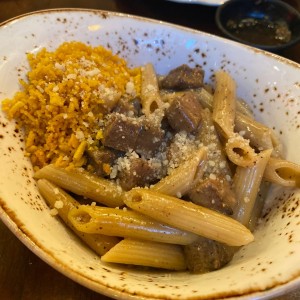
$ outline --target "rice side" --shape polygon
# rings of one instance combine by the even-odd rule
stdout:
[[[27,80],[21,80],[22,90],[17,92],[12,99],[5,99],[2,103],[2,109],[7,115],[9,119],[15,119],[19,128],[25,131],[25,145],[26,155],[30,157],[35,170],[51,163],[61,166],[67,166],[71,165],[79,167],[85,164],[84,150],[88,147],[97,145],[102,136],[99,126],[104,116],[122,97],[129,100],[139,96],[141,76],[140,68],[129,68],[125,60],[114,54],[109,50],[101,46],[93,47],[76,41],[64,43],[52,53],[44,48],[36,54],[29,53],[27,57],[31,69],[27,74]]]

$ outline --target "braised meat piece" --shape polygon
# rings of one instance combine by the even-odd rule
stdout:
[[[140,130],[136,140],[136,144],[134,150],[138,153],[146,157],[151,157],[158,150],[161,145],[164,136],[164,132],[161,128],[161,127],[154,124],[149,120],[145,119],[142,119],[141,124]]]
[[[164,133],[160,126],[143,117],[137,118],[128,117],[124,115],[116,113],[111,115],[103,131],[103,139],[102,141],[103,145],[122,151],[126,152],[130,150],[134,150],[139,154],[148,157],[152,156],[158,149],[161,144],[162,140],[164,136]]]
[[[184,64],[170,71],[160,82],[160,87],[164,89],[180,90],[191,89],[199,88],[203,86],[204,71],[199,67],[191,68],[188,65]]]
[[[107,122],[103,131],[103,138],[102,142],[104,146],[113,148],[114,149],[126,152],[130,149],[135,149],[137,137],[141,129],[139,122],[133,122],[134,118],[129,118],[124,115],[116,113],[117,114],[111,114]]]
[[[109,175],[109,170],[112,166],[114,162],[121,154],[117,151],[113,149],[105,148],[92,148],[94,149],[89,149],[86,151],[88,158],[88,164],[92,166],[94,170],[95,174],[101,177],[104,177]]]
[[[158,174],[158,170],[151,165],[149,161],[139,158],[133,158],[126,167],[122,168],[118,174],[119,181],[122,188],[127,191],[133,188],[138,186],[143,187],[152,183],[157,180]]]
[[[194,132],[199,126],[201,122],[201,116],[202,108],[195,94],[191,92],[187,92],[182,95],[175,98],[170,105],[166,112],[167,119],[171,127],[177,132],[183,130],[189,133]]]
[[[236,249],[233,247],[228,246],[219,242],[202,237],[200,236],[198,240],[189,245],[184,246],[184,252],[186,260],[188,270],[193,273],[199,273],[197,274],[205,273],[217,270],[221,268],[231,261]]]
[[[233,191],[230,187],[229,183],[225,179],[221,178],[214,179],[208,178],[202,181],[201,181],[190,191],[188,195],[191,201],[197,204],[220,212],[227,215],[232,215],[234,207],[236,204],[236,199]]]

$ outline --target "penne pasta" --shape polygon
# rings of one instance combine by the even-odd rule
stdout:
[[[212,111],[213,106],[213,102],[214,98],[213,91],[208,91],[207,89],[203,88],[202,89],[196,90],[194,90],[194,91],[198,97],[199,102],[200,102],[203,107],[203,108],[207,108]],[[253,113],[252,112],[246,103],[241,99],[236,99],[236,114],[242,115],[250,117],[253,117]]]
[[[242,134],[244,138],[250,140],[250,145],[260,150],[264,150],[273,148],[274,150],[272,154],[273,157],[282,157],[282,152],[281,145],[278,139],[274,133],[272,129],[255,120],[249,112],[248,114],[245,106],[241,101],[237,100],[236,103],[236,108],[234,124],[234,131]],[[211,112],[213,109],[213,95],[203,88],[204,89],[193,90],[199,101],[203,108],[209,109]],[[163,94],[162,97],[165,102],[172,102],[173,98],[182,92],[178,92],[172,93]]]
[[[254,118],[253,112],[249,106],[247,102],[246,102],[242,99],[237,98],[236,101],[236,115],[238,114],[242,115],[247,116],[250,118]]]
[[[145,189],[134,189],[127,193],[124,202],[131,208],[157,220],[184,230],[233,246],[240,246],[250,243],[254,238],[251,232],[244,226],[237,221],[224,215],[214,211],[186,201],[149,190]]]
[[[203,171],[206,161],[207,151],[205,147],[201,147],[195,154],[193,154],[191,158],[184,162],[180,165],[169,175],[160,180],[160,181],[151,187],[152,190],[168,195],[180,197],[190,190],[197,180],[198,181],[201,177],[202,179]]]
[[[245,167],[253,165],[256,160],[256,155],[254,149],[250,147],[249,140],[247,140],[238,134],[234,132],[236,113],[236,87],[235,82],[227,72],[223,71],[219,71],[215,73],[216,81],[216,87],[213,99],[212,114],[214,123],[220,133],[226,141],[225,150],[230,161],[239,166]]]
[[[81,232],[102,234],[111,236],[128,237],[160,242],[185,245],[189,244],[197,239],[197,235],[195,234],[177,229],[156,221],[135,211],[103,207],[86,205],[82,205],[69,211],[68,219],[77,230]]]
[[[221,175],[227,179],[231,179],[232,175],[226,156],[226,154],[220,140],[215,127],[213,123],[212,116],[211,112],[207,109],[204,109],[202,113],[202,125],[197,137],[201,142],[202,144],[208,148],[207,155],[207,159],[208,163],[206,164],[205,169],[204,177],[208,177],[211,173],[218,176]]]
[[[246,226],[248,226],[252,213],[253,208],[255,204],[263,176],[264,173],[272,152],[272,148],[268,150],[265,150],[260,153],[256,162],[254,166],[245,168],[241,167],[238,167],[234,176],[233,183],[234,188],[238,205],[237,206],[233,216],[234,218]]]
[[[59,216],[70,229],[84,242],[99,255],[103,255],[105,253],[116,244],[118,243],[120,239],[116,237],[97,234],[87,234],[83,232],[77,230],[68,219],[68,215],[69,211],[81,205],[75,199],[58,187],[52,183],[45,179],[39,179],[37,182],[38,187],[41,194],[51,208],[55,208]]]
[[[263,179],[262,180],[258,193],[258,194],[253,207],[249,222],[247,226],[252,232],[254,231],[258,222],[260,218],[264,207],[265,201],[266,198],[269,191],[270,185],[271,184]]]
[[[235,82],[232,78],[227,72],[221,70],[215,73],[216,84],[215,91],[213,97],[212,116],[214,122],[222,136],[227,140],[231,137],[234,131],[234,126],[236,107],[236,87]]]
[[[283,159],[275,158],[272,157],[269,161],[266,168],[264,175],[264,179],[270,182],[281,185],[281,186],[290,187],[300,187],[300,165],[294,163]]]
[[[213,109],[213,105],[214,97],[213,92],[214,91],[210,92],[208,90],[203,88],[204,89],[194,90],[195,93],[198,97],[198,99],[201,104],[203,108],[208,108],[211,112]],[[239,99],[236,99],[236,115],[243,116],[253,117],[253,114],[250,109],[244,101]],[[237,120],[234,121],[237,122]]]
[[[257,154],[256,154],[254,149],[249,145],[250,141],[245,139],[241,136],[238,134],[233,134],[227,141],[225,145],[225,149],[227,156],[231,162],[238,166],[244,167],[248,167],[253,166],[257,159]]]
[[[177,245],[166,244],[133,239],[124,239],[111,249],[104,255],[100,258],[103,262],[116,263],[136,265],[159,268],[173,270],[181,271],[186,270],[186,265],[184,256],[183,251],[181,247]]]
[[[271,129],[256,121],[252,118],[248,116],[237,114],[236,117],[235,128],[236,132],[237,132],[241,133],[244,138],[250,140],[250,145],[258,149],[259,151],[267,149],[272,149],[273,147],[272,139],[271,134]]]
[[[113,182],[96,176],[82,169],[77,168],[73,168],[69,169],[58,167],[52,164],[44,167],[36,172],[34,176],[37,180],[43,178],[48,180],[54,183],[60,187],[67,190],[79,195],[83,196],[95,201],[103,204],[110,207],[116,207],[124,205],[123,201],[123,197],[124,193],[121,188]]]
[[[237,113],[235,121],[235,131],[240,133],[244,138],[250,140],[250,145],[260,151],[268,149],[273,149],[272,156],[275,157],[282,157],[282,151],[281,146],[279,142],[272,129],[266,126],[249,116]]]
[[[162,103],[160,96],[157,77],[154,68],[152,64],[149,63],[142,67],[142,71],[141,76],[142,74],[141,91],[141,97],[142,107],[143,113],[147,116],[154,112],[157,108],[161,107]]]

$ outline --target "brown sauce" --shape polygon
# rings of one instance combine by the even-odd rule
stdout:
[[[228,30],[239,39],[252,43],[257,44],[272,46],[277,45],[281,45],[289,42],[291,38],[291,33],[286,22],[282,21],[277,22],[273,22],[267,19],[263,19],[245,18],[247,19],[235,20],[229,20],[226,25]]]

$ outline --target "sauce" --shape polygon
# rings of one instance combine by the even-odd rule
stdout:
[[[271,21],[266,18],[262,19],[246,18],[245,19],[235,20],[229,20],[226,25],[231,34],[235,35],[238,38],[245,41],[256,44],[266,45],[268,46],[281,45],[289,42],[291,38],[291,32],[288,27],[287,23],[283,21],[279,21],[275,22]]]

